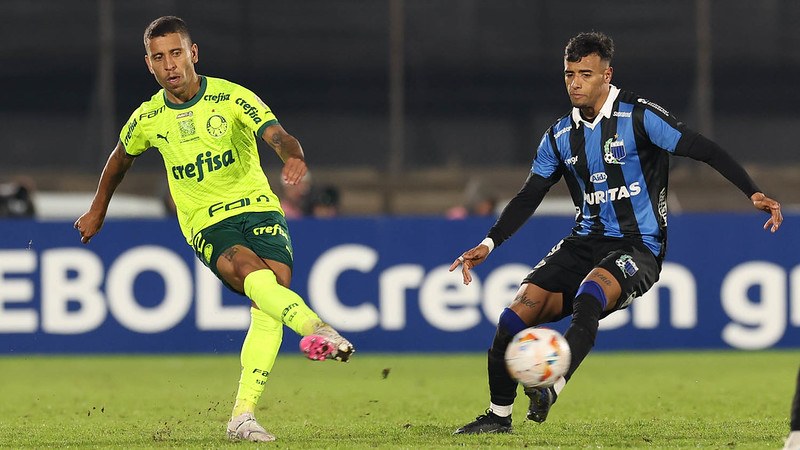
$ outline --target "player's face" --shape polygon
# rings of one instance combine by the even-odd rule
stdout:
[[[198,53],[196,44],[190,43],[187,37],[178,33],[171,33],[164,36],[156,37],[148,41],[147,52],[145,59],[150,72],[154,75],[158,83],[165,89],[170,100],[182,102],[188,101],[195,94],[198,87],[194,65],[198,60]]]
[[[598,112],[606,98],[609,91],[613,70],[607,61],[603,61],[598,54],[590,54],[575,62],[564,60],[564,74],[566,87],[573,107],[584,109],[592,109],[594,113]]]

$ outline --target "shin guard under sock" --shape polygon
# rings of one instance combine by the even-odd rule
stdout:
[[[599,318],[605,304],[605,296],[597,283],[590,281],[582,285],[573,303],[573,313],[571,323],[564,336],[570,346],[571,354],[571,364],[564,378],[568,381],[594,345],[599,323]],[[596,285],[588,288],[583,287],[590,283]],[[596,293],[599,289],[600,294]]]

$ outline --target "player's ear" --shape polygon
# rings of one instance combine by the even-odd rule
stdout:
[[[613,75],[613,67],[610,66],[605,70],[604,75],[604,79],[606,83],[610,83]]]
[[[144,57],[146,65],[147,65],[148,69],[151,74],[154,74],[154,70],[153,70],[151,62],[148,55],[145,55]]]
[[[191,44],[191,58],[192,62],[196,64],[199,60],[199,58],[198,47],[196,43]]]

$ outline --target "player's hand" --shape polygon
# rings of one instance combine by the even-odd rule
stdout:
[[[307,167],[305,162],[302,158],[290,157],[285,162],[282,171],[282,180],[285,184],[292,185],[297,185],[306,173],[307,171]]]
[[[462,275],[464,284],[467,285],[472,281],[470,270],[484,261],[489,253],[489,248],[483,244],[479,244],[479,245],[465,252],[452,263],[449,269],[450,272],[454,271],[460,264],[462,267]]]
[[[770,214],[770,218],[766,222],[763,227],[765,230],[769,229],[772,233],[776,232],[782,223],[783,219],[780,203],[775,200],[768,197],[759,191],[751,196],[751,199],[755,208],[766,212]]]
[[[74,228],[78,230],[81,236],[81,242],[86,244],[98,233],[104,222],[104,215],[90,210],[78,218],[74,224]]]

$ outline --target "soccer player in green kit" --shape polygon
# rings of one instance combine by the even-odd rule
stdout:
[[[284,324],[302,336],[300,348],[310,359],[347,361],[354,351],[353,345],[321,320],[289,286],[292,272],[292,247],[283,212],[260,165],[255,136],[263,138],[276,152],[284,163],[281,174],[283,181],[291,185],[297,184],[307,172],[303,151],[298,141],[284,130],[268,106],[254,93],[232,82],[196,74],[194,65],[198,62],[198,47],[191,39],[186,23],[178,17],[166,16],[154,20],[144,31],[147,67],[162,88],[134,112],[120,133],[120,139],[105,165],[91,207],[74,223],[83,243],[88,243],[102,226],[112,195],[137,156],[150,148],[156,148],[162,155],[181,230],[199,258],[233,291],[247,296],[251,301],[251,322],[241,350],[242,371],[236,400],[227,429],[229,439],[262,442],[276,439],[255,420],[254,411],[280,347]]]

